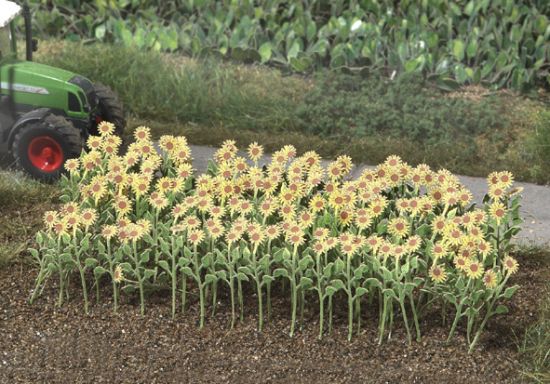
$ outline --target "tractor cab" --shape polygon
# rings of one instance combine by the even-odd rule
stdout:
[[[97,126],[102,121],[112,122],[116,127],[116,133],[120,135],[124,129],[125,121],[122,107],[115,93],[109,88],[101,84],[95,84],[85,77],[69,71],[34,62],[31,57],[37,46],[37,41],[32,38],[31,17],[28,6],[21,7],[12,1],[0,0],[0,90],[0,154],[9,152],[14,158],[17,164],[33,176],[45,180],[54,180],[62,173],[64,160],[78,156],[88,135],[97,133]],[[26,60],[18,60],[15,27],[16,18],[23,14],[25,27]]]

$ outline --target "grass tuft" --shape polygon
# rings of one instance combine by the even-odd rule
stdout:
[[[29,242],[34,236],[37,230],[42,224],[42,218],[43,212],[52,206],[57,200],[58,192],[54,185],[45,185],[30,179],[23,174],[4,171],[0,171],[0,267],[8,264],[22,254],[26,252]]]

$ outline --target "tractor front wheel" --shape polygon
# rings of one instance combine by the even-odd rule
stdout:
[[[17,133],[12,144],[11,151],[16,161],[18,166],[27,172],[32,176],[42,181],[50,182],[58,179],[63,171],[63,166],[66,160],[72,158],[79,157],[82,147],[80,131],[74,127],[71,123],[61,116],[50,115],[39,121],[33,121],[23,126]]]

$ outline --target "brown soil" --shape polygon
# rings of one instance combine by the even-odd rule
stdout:
[[[223,297],[215,318],[210,318],[203,330],[197,328],[197,307],[194,301],[187,313],[171,320],[168,293],[158,293],[149,298],[146,316],[140,316],[137,303],[126,297],[118,314],[113,314],[107,286],[103,288],[101,301],[92,304],[90,315],[83,315],[82,302],[75,280],[70,301],[61,308],[55,306],[55,286],[49,285],[42,296],[32,307],[27,301],[36,272],[25,264],[15,264],[0,270],[0,383],[212,383],[284,383],[288,382],[309,383],[517,383],[522,381],[519,372],[521,368],[516,342],[521,339],[525,328],[536,319],[538,302],[547,292],[545,288],[550,275],[550,265],[539,257],[520,258],[522,268],[514,280],[522,286],[509,304],[510,314],[492,319],[478,349],[469,355],[462,328],[449,346],[445,342],[448,326],[442,327],[437,315],[422,322],[423,340],[407,346],[402,327],[398,324],[391,340],[381,346],[377,346],[375,319],[367,318],[360,334],[350,342],[346,341],[345,308],[340,308],[335,321],[335,331],[321,341],[317,340],[317,315],[314,310],[306,311],[304,328],[293,339],[288,336],[289,321],[288,302],[279,295],[275,297],[273,318],[262,333],[256,332],[255,300],[249,292],[244,323],[228,330],[229,314],[227,302]]]

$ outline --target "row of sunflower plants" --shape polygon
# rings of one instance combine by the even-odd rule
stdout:
[[[262,146],[251,144],[245,158],[233,141],[225,141],[212,160],[205,174],[195,175],[191,161],[191,152],[185,137],[163,136],[159,141],[160,150],[156,150],[147,127],[138,128],[125,154],[118,154],[121,139],[113,135],[114,125],[104,122],[99,127],[100,136],[91,136],[81,157],[66,161],[67,175],[62,177],[62,206],[56,211],[45,212],[45,229],[36,234],[37,248],[30,250],[39,268],[31,303],[51,280],[57,281],[59,306],[69,297],[70,277],[79,276],[85,311],[89,311],[89,289],[94,286],[98,301],[102,282],[110,281],[115,312],[123,296],[139,296],[141,314],[145,312],[147,293],[153,289],[170,289],[172,317],[187,311],[189,293],[198,296],[199,326],[204,327],[208,308],[214,314],[223,290],[230,299],[231,325],[243,320],[245,288],[251,287],[257,300],[259,331],[271,317],[272,290],[275,285],[290,297],[290,336],[294,335],[298,323],[302,324],[305,305],[318,303],[319,338],[331,331],[334,306],[344,302],[347,308],[348,338],[359,331],[366,312],[378,314],[379,343],[389,336],[397,323],[403,324],[409,342],[420,339],[422,318],[440,309],[443,323],[449,325],[449,341],[462,323],[471,349],[475,347],[488,321],[495,315],[507,312],[506,304],[518,287],[510,285],[510,277],[518,270],[518,262],[510,255],[512,238],[520,229],[520,190],[514,187],[510,172],[495,172],[488,176],[488,192],[480,208],[472,203],[472,194],[447,170],[434,171],[422,163],[413,168],[395,155],[376,167],[364,170],[357,179],[351,179],[352,160],[344,155],[327,164],[313,151],[298,156],[291,144],[274,153],[266,163]]]

